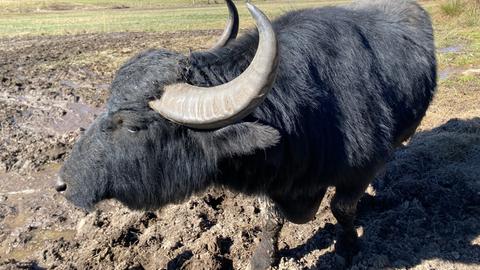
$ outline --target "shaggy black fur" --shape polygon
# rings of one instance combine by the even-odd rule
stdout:
[[[184,200],[194,193],[200,192],[213,185],[220,185],[249,194],[264,194],[276,201],[289,220],[298,223],[306,222],[317,209],[327,186],[355,189],[364,185],[385,161],[395,146],[410,136],[424,115],[436,88],[436,64],[431,23],[427,14],[413,1],[361,1],[351,6],[319,8],[290,12],[273,22],[279,43],[280,66],[274,87],[263,104],[241,122],[218,130],[204,131],[193,130],[167,121],[148,107],[148,100],[161,97],[163,86],[180,81],[202,86],[213,86],[230,81],[246,69],[255,53],[258,41],[258,33],[252,30],[227,46],[214,52],[200,52],[187,56],[162,50],[150,50],[131,59],[117,73],[105,114],[99,117],[75,146],[72,154],[61,171],[61,176],[68,185],[66,196],[79,206],[88,208],[104,198],[116,198],[132,208],[149,209]]]

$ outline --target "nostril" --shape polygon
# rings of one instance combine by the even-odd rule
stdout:
[[[62,192],[66,190],[67,188],[67,187],[66,183],[60,180],[58,180],[55,186],[56,191],[58,192]]]

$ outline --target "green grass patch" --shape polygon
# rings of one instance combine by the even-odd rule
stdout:
[[[7,12],[23,13],[61,10],[84,9],[82,10],[103,9],[126,9],[130,8],[139,9],[164,8],[173,8],[212,5],[216,2],[212,0],[163,0],[159,1],[151,0],[2,0],[0,3],[0,11]]]
[[[440,86],[449,89],[463,89],[463,91],[480,91],[480,77],[477,73],[477,75],[471,74],[460,73],[450,77],[448,80],[445,80],[440,82]]]
[[[463,11],[464,7],[464,5],[463,1],[459,0],[448,0],[448,1],[442,4],[441,7],[442,12],[446,15],[451,16],[456,16],[460,15]]]
[[[465,51],[467,52],[440,54],[439,57],[439,62],[440,68],[449,67],[480,67],[480,52],[478,51]]]
[[[146,9],[79,9],[38,12],[15,13],[9,12],[0,13],[0,36],[37,35],[57,35],[81,33],[102,32],[139,31],[156,32],[167,32],[181,30],[195,30],[220,29],[224,27],[228,13],[224,4],[204,5],[197,7],[165,8],[169,3],[176,4],[186,3],[186,1],[169,0],[163,7],[156,6]],[[345,3],[350,1],[332,1],[318,0],[316,1],[289,1],[261,2],[257,4],[271,17],[275,17],[289,10],[332,4]],[[239,12],[242,19],[241,28],[252,27],[252,21],[248,12],[244,5],[238,4]],[[128,5],[135,2],[131,0],[125,1],[102,1],[98,3],[124,3]],[[72,1],[72,5],[87,4],[95,1],[89,0]],[[45,6],[56,1],[47,0]],[[101,5],[97,3],[97,7]]]
[[[477,15],[480,13],[480,0],[442,0],[444,1],[440,6],[440,8],[443,14],[452,17],[460,16],[460,15],[464,14],[468,16]]]
[[[480,67],[480,0],[464,0],[462,1],[444,1],[439,5],[430,10],[433,20],[435,31],[436,44],[437,48],[460,48],[457,50],[443,50],[439,50],[438,56],[439,66],[440,70],[445,69],[464,69]],[[461,7],[459,13],[454,16],[445,11],[448,5]]]

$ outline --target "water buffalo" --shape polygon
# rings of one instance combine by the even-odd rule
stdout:
[[[171,203],[179,203],[212,186],[221,186],[242,193],[262,197],[267,210],[260,243],[251,259],[250,269],[264,269],[274,262],[278,235],[284,220],[301,224],[313,219],[328,186],[336,187],[331,209],[339,224],[336,252],[348,261],[357,251],[354,223],[357,202],[395,147],[411,136],[425,114],[436,87],[436,63],[431,22],[429,16],[415,1],[403,0],[359,1],[347,6],[308,9],[289,12],[272,22],[252,4],[246,4],[258,27],[237,38],[238,16],[233,2],[227,1],[231,14],[228,26],[218,44],[211,50],[184,54],[163,50],[148,50],[132,58],[120,68],[112,84],[106,112],[99,116],[78,141],[60,172],[57,189],[78,206],[89,209],[103,199],[114,198],[134,209],[156,209]]]

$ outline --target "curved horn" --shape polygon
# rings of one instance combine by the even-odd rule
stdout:
[[[213,50],[224,47],[229,41],[235,39],[237,36],[239,29],[239,17],[237,9],[235,5],[232,0],[225,0],[226,3],[228,7],[229,12],[229,16],[226,27],[222,35],[218,41],[210,50]]]
[[[198,129],[214,129],[223,127],[241,120],[255,109],[266,97],[274,82],[278,66],[277,41],[273,27],[267,16],[252,4],[247,3],[248,8],[257,25],[259,36],[258,49],[249,67],[238,77],[228,83],[212,87],[202,87],[194,86],[184,83],[179,83],[166,86],[160,99],[149,102],[149,106],[166,118],[176,123]]]

